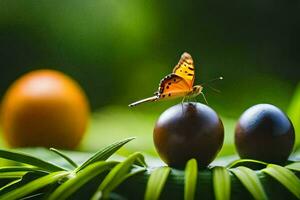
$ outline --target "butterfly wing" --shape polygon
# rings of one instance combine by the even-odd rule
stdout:
[[[181,77],[175,74],[170,74],[163,79],[161,80],[158,91],[156,92],[154,96],[137,101],[129,105],[129,107],[133,107],[146,102],[151,102],[166,99],[170,99],[174,98],[183,97],[187,95],[187,94],[191,92],[191,90],[189,86],[185,80]]]
[[[194,67],[193,60],[190,54],[186,53],[183,53],[177,65],[174,67],[173,72],[175,74],[178,76],[183,78],[187,83],[190,89],[193,87],[195,77],[194,72]]]
[[[173,70],[173,73],[167,76],[163,79],[161,80],[158,91],[155,94],[155,96],[140,100],[129,105],[131,107],[138,105],[142,103],[156,101],[164,99],[168,99],[187,96],[192,90],[194,82],[194,67],[192,57],[187,53],[183,53],[179,62],[175,67]]]
[[[159,99],[168,99],[172,98],[183,97],[187,95],[191,90],[191,89],[186,81],[181,77],[177,75],[172,73],[161,80],[158,91],[156,94],[157,95]]]

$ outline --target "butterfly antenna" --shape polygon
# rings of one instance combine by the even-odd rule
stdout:
[[[201,84],[202,86],[207,84],[210,83],[220,80],[223,80],[223,78],[221,75],[220,77],[212,79]]]
[[[208,85],[205,85],[213,91],[217,93],[221,93],[221,91],[215,88],[210,85],[206,84]]]
[[[207,100],[203,92],[201,92],[201,94],[203,97],[207,105],[209,105]]]

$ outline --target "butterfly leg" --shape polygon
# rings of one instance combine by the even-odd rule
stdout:
[[[202,95],[207,105],[209,105],[207,100],[203,92],[199,93]]]
[[[181,103],[182,104],[185,102],[186,96],[184,96]]]
[[[182,111],[183,113],[183,104],[185,100],[186,97],[184,96],[181,102]]]

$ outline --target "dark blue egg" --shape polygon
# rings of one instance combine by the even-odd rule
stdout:
[[[295,140],[295,135],[294,128],[291,122],[287,116],[278,108],[272,105],[268,104],[258,104],[247,109],[241,116],[236,126],[235,133],[235,143],[237,151],[241,158],[255,159],[271,163],[283,163],[287,160],[293,149],[294,144]]]

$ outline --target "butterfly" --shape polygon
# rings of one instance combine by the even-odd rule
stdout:
[[[185,52],[182,55],[178,63],[174,68],[172,73],[164,77],[160,82],[159,86],[158,91],[154,93],[154,96],[140,100],[129,105],[129,107],[133,107],[138,105],[142,103],[149,102],[157,101],[166,99],[171,99],[183,97],[183,98],[190,97],[195,97],[202,93],[203,87],[200,85],[194,85],[195,74],[195,70],[193,60],[190,54]]]

